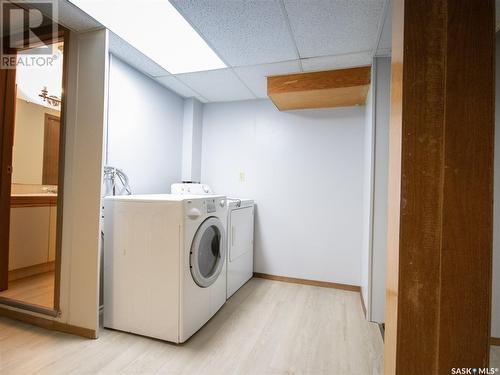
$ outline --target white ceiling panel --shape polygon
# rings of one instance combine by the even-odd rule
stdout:
[[[351,54],[332,56],[327,56],[317,57],[305,59],[301,59],[302,67],[305,72],[314,71],[338,69],[361,66],[371,65],[372,59],[372,51],[366,51],[363,52]]]
[[[170,74],[164,69],[148,57],[129,44],[112,32],[109,32],[109,49],[111,53],[135,68],[151,76],[162,76]]]
[[[73,31],[82,32],[102,28],[103,26],[98,22],[73,4],[66,0],[55,0],[52,4],[54,5],[50,12],[46,6],[47,1],[38,3],[34,1],[29,2],[29,8],[39,9],[43,14],[57,22],[61,25]]]
[[[176,75],[179,79],[209,101],[212,102],[254,99],[255,97],[250,91],[230,69],[222,69],[216,70],[182,74]]]
[[[246,85],[254,94],[257,98],[267,98],[267,78],[268,76],[284,74],[297,73],[301,72],[301,68],[298,60],[269,64],[258,65],[234,68],[235,73],[241,78]]]
[[[171,76],[157,77],[155,78],[158,82],[176,93],[181,96],[186,98],[193,97],[197,97],[200,95],[186,85],[178,78],[174,76],[170,75]]]
[[[278,0],[171,0],[171,2],[227,64],[231,66],[251,65],[276,62],[296,59],[298,57],[295,45],[291,36],[287,22]]]
[[[392,43],[392,30],[391,13],[392,15],[390,0],[388,3],[386,12],[384,16],[384,21],[381,33],[379,42],[376,50],[375,55],[380,56],[386,56],[390,55]]]
[[[100,28],[103,26],[91,17],[70,2],[66,0],[57,0],[58,22],[62,25],[72,30],[80,32]]]
[[[383,0],[283,0],[294,36],[301,58],[344,54],[372,50],[376,47],[378,32],[378,27],[383,7]]]

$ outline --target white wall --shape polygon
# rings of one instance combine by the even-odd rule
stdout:
[[[182,98],[117,58],[111,55],[109,89],[108,137],[107,159],[106,164],[123,169],[130,179],[130,184],[134,194],[169,193],[171,184],[181,180],[183,113],[183,102]]]
[[[17,99],[16,104],[16,113],[13,152],[13,168],[12,183],[16,184],[42,184],[44,141],[45,113],[59,117],[61,112],[37,104],[31,103],[21,99]]]
[[[201,178],[201,166],[202,116],[203,106],[201,102],[194,98],[184,99],[183,135],[182,146],[182,181],[200,182]]]
[[[363,153],[364,137],[364,107],[280,112],[267,100],[204,104],[203,115],[202,166],[202,182],[209,184],[215,192],[232,196],[256,199],[255,256],[254,271],[270,274],[359,285],[360,281],[360,258],[362,242]]]
[[[374,67],[372,67],[371,80],[372,83],[369,89],[365,108],[364,141],[363,193],[363,223],[362,232],[363,238],[361,256],[361,271],[360,280],[361,292],[365,306],[367,310],[367,316],[369,319],[371,312],[371,304],[369,303],[371,298],[371,279],[372,239],[373,188],[374,158],[374,102],[375,98],[374,71]]]
[[[492,336],[500,339],[500,34],[497,32],[496,39],[496,93],[495,104],[496,108],[495,115],[496,128],[495,130],[494,171],[494,225],[493,248],[493,274],[492,313]]]
[[[370,316],[370,320],[377,322],[385,322],[385,314],[386,273],[387,263],[387,237],[388,203],[389,131],[390,107],[390,77],[391,61],[389,57],[378,57],[374,59],[375,73],[374,79],[375,83],[374,120],[374,165],[372,243],[371,271]]]
[[[99,323],[98,312],[99,260],[100,228],[100,202],[104,138],[106,123],[108,68],[108,39],[106,30],[100,30],[80,34],[71,33],[68,53],[68,82],[66,108],[64,199],[63,212],[60,299],[61,315],[55,319],[66,323],[98,332]]]
[[[377,57],[373,59],[371,84],[366,106],[365,119],[364,171],[363,214],[363,243],[361,257],[361,290],[367,311],[367,319],[380,323],[385,321],[385,298],[387,249],[388,169],[388,155],[390,100],[390,57]]]

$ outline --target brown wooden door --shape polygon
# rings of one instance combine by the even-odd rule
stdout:
[[[8,285],[9,236],[10,226],[10,204],[12,169],[12,155],[15,113],[16,96],[15,75],[15,70],[0,69],[0,119],[1,123],[0,132],[0,143],[1,147],[0,156],[0,291],[7,289]]]
[[[49,114],[45,114],[44,137],[43,171],[42,180],[43,185],[58,185],[59,169],[59,151],[60,129],[60,118]]]

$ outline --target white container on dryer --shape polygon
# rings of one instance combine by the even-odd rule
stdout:
[[[254,201],[249,199],[242,199],[228,198],[228,240],[227,263],[227,299],[231,296],[249,280],[253,277],[254,239]]]
[[[104,309],[104,326],[115,329],[178,343],[184,342],[205,324],[220,308],[226,302],[226,235],[227,205],[225,196],[166,195],[139,195],[107,197],[104,201],[105,210]]]

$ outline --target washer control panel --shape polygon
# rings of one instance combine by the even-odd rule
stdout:
[[[227,201],[225,196],[221,196],[219,197],[208,198],[200,199],[189,199],[185,201],[185,214],[187,218],[194,220],[202,216],[207,215],[211,216],[212,215],[227,212]]]
[[[211,200],[206,200],[206,209],[208,214],[216,212],[216,203],[215,199],[209,199]]]

